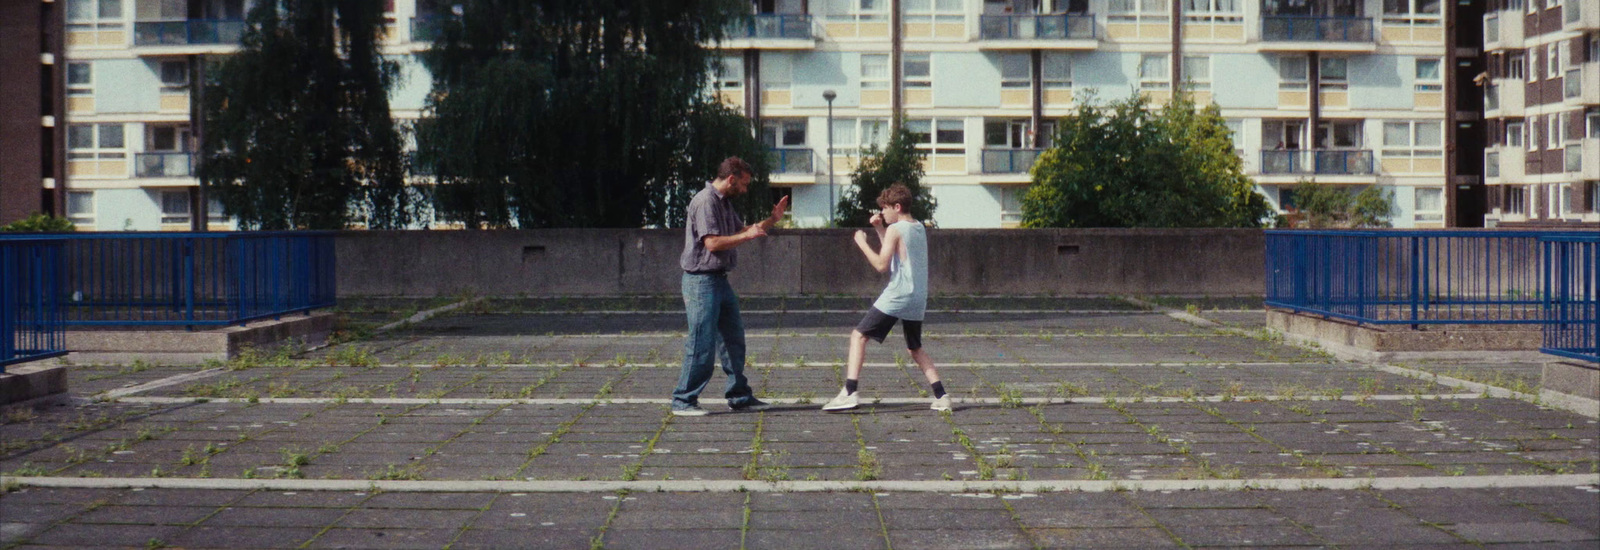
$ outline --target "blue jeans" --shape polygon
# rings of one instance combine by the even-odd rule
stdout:
[[[697,404],[699,395],[706,387],[711,377],[715,356],[720,352],[722,367],[728,378],[725,395],[731,407],[745,404],[754,397],[744,372],[746,352],[745,336],[738,304],[738,298],[725,275],[695,274],[685,273],[682,279],[682,292],[687,314],[688,332],[681,375],[673,395],[672,408],[682,408]]]

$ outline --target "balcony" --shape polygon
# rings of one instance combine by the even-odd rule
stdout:
[[[980,21],[980,39],[987,41],[1003,41],[1016,43],[984,44],[986,48],[1023,47],[1039,46],[1030,41],[1087,41],[1081,46],[1093,48],[1097,37],[1094,16],[1090,14],[1056,14],[1044,15],[1021,14],[1017,15],[983,15]]]
[[[1373,175],[1373,155],[1371,150],[1262,150],[1261,155],[1261,175]]]
[[[726,29],[727,34],[720,46],[729,49],[806,49],[815,48],[816,36],[813,17],[807,14],[750,14],[748,18],[730,25]]]
[[[1261,42],[1281,44],[1265,44],[1263,49],[1281,51],[1326,50],[1351,51],[1372,51],[1375,47],[1372,18],[1349,17],[1288,16],[1264,16],[1263,21]]]
[[[193,177],[195,160],[194,154],[186,152],[155,152],[153,153],[138,153],[134,154],[135,168],[135,176],[139,178],[180,178]]]
[[[1580,32],[1594,30],[1600,30],[1600,7],[1591,2],[1587,2],[1583,0],[1577,0],[1562,3],[1564,30],[1570,32]]]
[[[1510,9],[1491,13],[1485,17],[1485,51],[1521,48],[1524,42],[1524,11],[1520,9]]]
[[[1526,106],[1526,85],[1525,80],[1519,78],[1515,79],[1498,78],[1493,80],[1491,85],[1485,89],[1485,116],[1489,118],[1511,118],[1523,116]]]
[[[1500,21],[1498,15],[1492,14],[1485,17],[1484,24],[1484,36],[1486,44],[1492,44],[1500,42]]]
[[[800,174],[807,175],[814,174],[812,150],[805,148],[769,148],[768,152],[772,174]]]
[[[429,16],[425,17],[415,17],[410,19],[410,42],[432,42],[442,35],[446,24],[450,19],[447,17]]]
[[[1577,143],[1568,145],[1565,149],[1566,172],[1576,175],[1578,179],[1587,180],[1600,180],[1600,138],[1585,138]]]
[[[981,173],[988,174],[1027,174],[1044,149],[1028,149],[1016,148],[1014,149],[983,149],[982,154]]]
[[[1600,105],[1600,62],[1591,61],[1570,69],[1565,73],[1563,81],[1563,99],[1569,105]]]
[[[236,46],[241,42],[246,25],[244,20],[202,20],[196,19],[183,21],[139,22],[134,23],[134,45],[139,46],[225,45]]]
[[[1526,148],[1521,146],[1503,145],[1487,149],[1486,159],[1486,183],[1494,183],[1515,184],[1522,183],[1526,175]],[[1491,158],[1495,162],[1494,170],[1489,171]]]

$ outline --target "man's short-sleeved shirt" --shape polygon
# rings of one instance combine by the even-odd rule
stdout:
[[[686,242],[680,261],[681,268],[687,272],[729,272],[735,267],[737,260],[737,251],[732,249],[716,252],[706,250],[704,238],[708,236],[733,236],[746,226],[739,218],[730,200],[717,191],[710,182],[694,196],[687,208],[687,221],[685,227]]]

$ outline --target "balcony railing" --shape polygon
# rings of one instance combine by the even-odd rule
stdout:
[[[240,44],[246,25],[244,20],[202,20],[196,19],[183,21],[136,22],[134,26],[134,44],[142,46],[173,45]]]
[[[811,149],[801,148],[773,148],[768,150],[773,174],[814,174],[813,155]]]
[[[1093,14],[1053,14],[1051,15],[983,15],[980,21],[980,37],[985,40],[1084,40],[1097,38]]]
[[[1261,155],[1261,174],[1313,174],[1336,175],[1373,175],[1373,155],[1371,150],[1262,150]]]
[[[186,152],[158,152],[154,153],[136,153],[134,157],[136,177],[145,178],[168,177],[189,177],[194,176],[194,154]]]
[[[411,42],[431,42],[438,38],[442,33],[448,18],[435,16],[426,16],[424,17],[413,17],[410,22],[411,36]]]
[[[1583,148],[1581,144],[1574,144],[1565,146],[1564,151],[1564,171],[1570,173],[1581,173],[1583,170],[1583,156],[1582,152]]]
[[[753,14],[747,19],[729,26],[727,30],[728,38],[733,39],[813,39],[812,16],[807,14]]]
[[[982,161],[981,172],[987,174],[1004,174],[1027,173],[1044,149],[1019,149],[983,149],[982,154]]]
[[[1262,41],[1273,41],[1370,42],[1374,40],[1372,18],[1300,16],[1264,16],[1263,21]]]

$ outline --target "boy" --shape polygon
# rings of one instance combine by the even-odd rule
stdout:
[[[869,219],[877,233],[882,247],[875,251],[870,247],[866,233],[858,230],[855,234],[855,243],[877,271],[890,273],[890,282],[851,335],[845,386],[835,398],[822,407],[824,411],[839,411],[853,409],[859,405],[857,390],[868,338],[882,343],[896,322],[901,322],[908,351],[930,383],[934,398],[930,408],[937,411],[951,411],[951,400],[945,391],[931,359],[921,346],[921,329],[928,293],[926,230],[922,224],[911,216],[912,193],[905,185],[896,183],[883,191],[875,200],[882,210]]]

